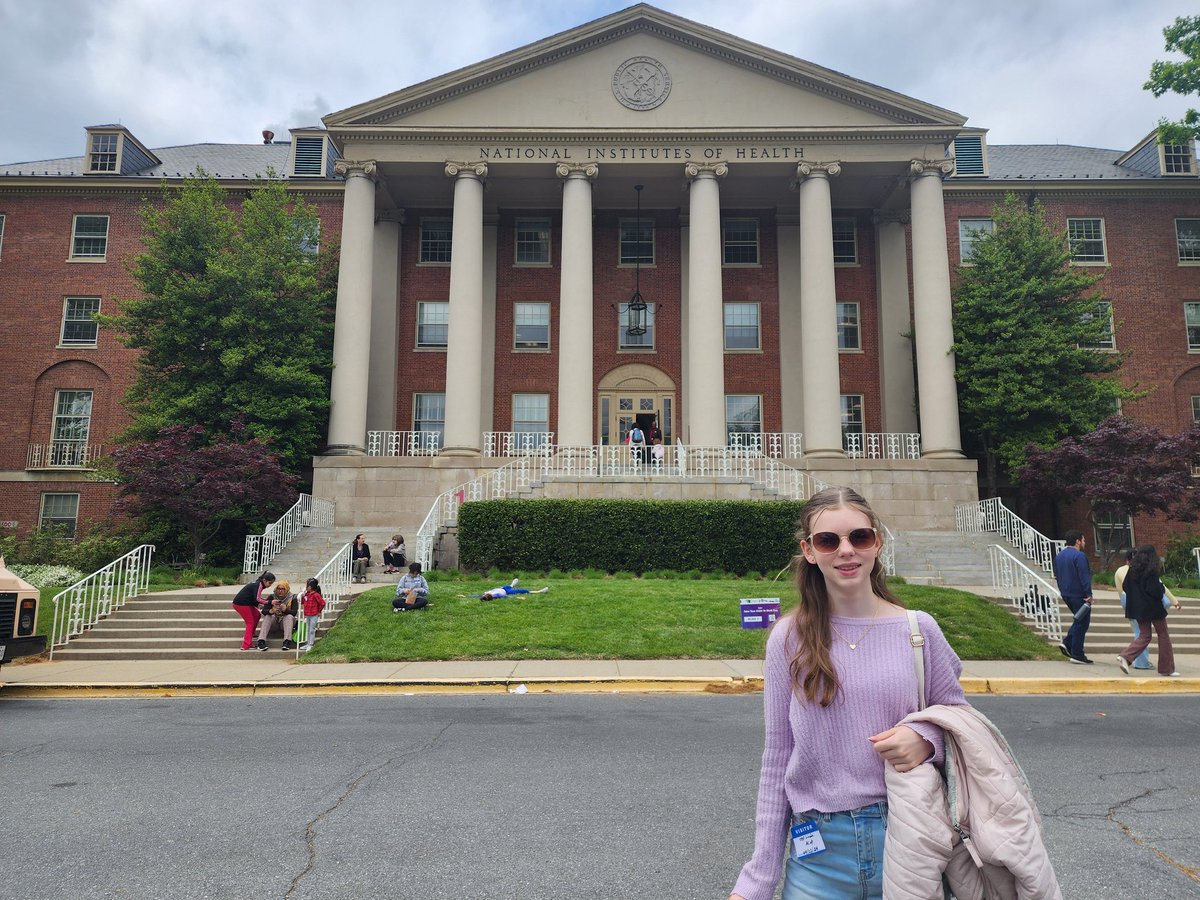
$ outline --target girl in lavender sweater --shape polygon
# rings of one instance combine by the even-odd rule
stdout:
[[[865,500],[850,488],[831,488],[813,495],[804,508],[797,536],[801,553],[793,559],[800,600],[795,609],[776,623],[768,639],[764,667],[765,740],[758,796],[754,855],[741,871],[730,900],[772,900],[787,850],[783,900],[882,897],[883,842],[887,813],[884,759],[903,773],[927,761],[941,764],[943,748],[940,729],[924,723],[898,727],[896,723],[919,707],[909,621],[899,599],[887,588],[881,559],[882,525]],[[927,705],[966,703],[958,681],[962,665],[931,616],[917,613],[924,644]]]

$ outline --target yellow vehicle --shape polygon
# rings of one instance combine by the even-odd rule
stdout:
[[[37,589],[7,569],[0,556],[0,663],[24,656],[42,653],[47,643],[45,637],[36,635],[37,617],[40,594]]]

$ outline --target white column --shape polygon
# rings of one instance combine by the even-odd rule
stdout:
[[[820,163],[804,163],[798,165],[800,232],[801,345],[804,401],[804,448],[806,457],[844,457],[841,433],[840,375],[837,343],[836,300],[834,272],[830,178],[841,173],[838,162]]]
[[[366,437],[371,322],[376,162],[341,160],[335,164],[335,172],[347,179],[344,194],[340,260],[336,303],[328,453],[332,455],[363,454]]]
[[[721,225],[718,179],[727,175],[728,166],[722,163],[710,165],[692,163],[685,166],[685,174],[689,181],[688,288],[688,364],[685,383],[688,415],[687,432],[690,445],[701,447],[724,447],[727,443],[725,408]]]
[[[913,264],[914,319],[919,408],[923,456],[957,458],[962,457],[954,358],[950,350],[953,339],[951,290],[942,184],[942,178],[952,170],[952,162],[915,160],[911,164],[912,254]]]
[[[556,168],[556,175],[563,180],[561,273],[559,307],[558,344],[557,444],[564,446],[586,446],[594,443],[593,334],[593,268],[592,181],[598,176],[598,166],[594,164],[577,165],[559,164]]]
[[[908,216],[899,212],[879,210],[874,216],[877,229],[877,286],[880,310],[879,337],[883,432],[914,433],[919,430],[915,408],[915,391],[913,369],[912,319],[910,310],[908,266],[905,227]]]
[[[481,451],[481,391],[483,339],[483,179],[487,174],[486,163],[449,163],[444,168],[447,176],[455,178],[454,188],[446,384],[445,439],[442,453],[449,455],[474,455]]]

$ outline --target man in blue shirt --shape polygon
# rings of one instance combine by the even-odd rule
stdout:
[[[1069,530],[1064,536],[1065,547],[1056,557],[1054,563],[1055,576],[1061,596],[1075,616],[1064,640],[1060,642],[1059,649],[1073,664],[1093,664],[1084,653],[1084,641],[1090,622],[1091,605],[1093,601],[1090,565],[1084,551],[1086,543],[1083,533],[1077,530]]]

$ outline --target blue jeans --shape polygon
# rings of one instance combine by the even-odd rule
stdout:
[[[811,812],[795,814],[794,825],[815,819],[827,851],[797,860],[791,855],[790,840],[782,900],[880,900],[882,896],[882,875],[887,812],[887,802],[880,802],[849,811],[832,813]]]
[[[1075,658],[1084,658],[1084,641],[1090,622],[1090,611],[1073,620],[1071,625],[1063,642],[1067,648],[1069,655]],[[1063,596],[1063,599],[1073,614],[1086,604],[1083,598],[1072,598]]]
[[[1154,668],[1150,661],[1147,647],[1132,663],[1133,669],[1143,669],[1148,670]],[[1139,628],[1137,620],[1128,620],[1135,638],[1139,635]],[[1123,612],[1126,607],[1126,595],[1123,591],[1120,595],[1120,600]]]

